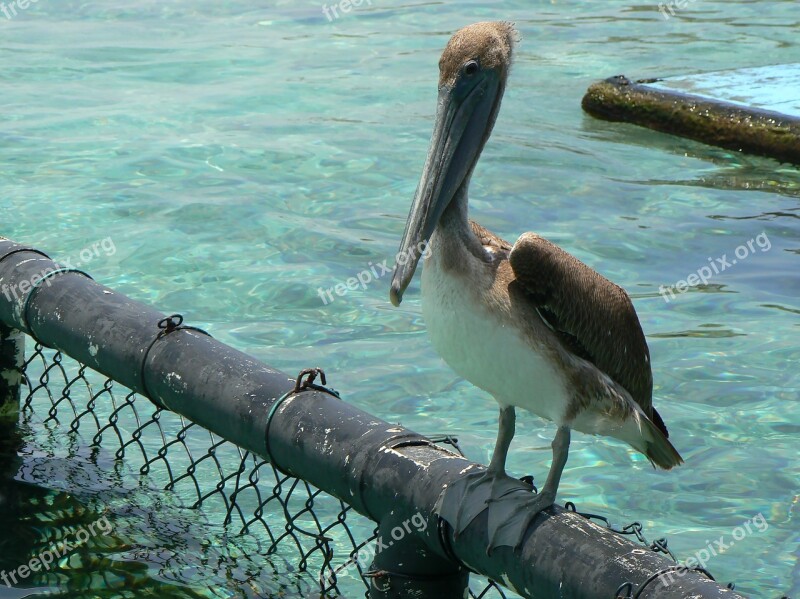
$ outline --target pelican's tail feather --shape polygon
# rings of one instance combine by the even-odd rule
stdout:
[[[640,444],[634,444],[634,447],[643,453],[650,460],[653,465],[663,469],[668,470],[683,463],[683,459],[675,448],[662,431],[649,419],[645,415],[641,419],[641,433]]]

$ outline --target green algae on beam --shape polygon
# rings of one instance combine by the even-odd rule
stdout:
[[[768,110],[729,103],[678,92],[660,90],[647,86],[656,80],[633,82],[623,76],[616,76],[591,85],[583,98],[582,107],[588,114],[605,120],[626,122],[733,150],[771,157],[794,164],[800,164],[800,118]]]

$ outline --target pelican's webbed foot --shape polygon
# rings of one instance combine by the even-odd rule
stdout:
[[[553,505],[563,469],[567,461],[570,438],[570,429],[562,424],[558,429],[552,444],[553,454],[553,462],[545,484],[539,493],[527,499],[518,499],[512,502],[512,496],[508,494],[495,500],[492,500],[488,514],[489,554],[494,548],[507,545],[515,549],[519,547],[530,524],[539,513]]]
[[[490,534],[492,530],[491,526],[493,507],[502,502],[502,498],[516,491],[523,491],[530,494],[532,486],[512,478],[501,472],[494,472],[490,470],[474,470],[456,480],[440,494],[435,508],[440,517],[451,525],[456,537],[461,534],[478,515],[485,510],[489,508]]]
[[[516,549],[521,545],[524,535],[532,521],[539,513],[553,505],[555,500],[555,493],[547,493],[543,491],[526,500],[510,501],[510,497],[500,498],[490,501],[488,516],[488,529],[489,541],[487,553],[491,554],[492,550],[498,547],[506,545]]]

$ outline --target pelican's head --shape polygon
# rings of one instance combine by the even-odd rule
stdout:
[[[512,24],[507,22],[481,22],[466,27],[456,32],[449,41],[439,61],[439,94],[435,124],[424,169],[416,191],[399,251],[390,290],[390,300],[397,307],[414,273],[423,248],[429,240],[447,206],[459,192],[465,197],[468,182],[481,151],[491,132],[503,95],[517,34]]]

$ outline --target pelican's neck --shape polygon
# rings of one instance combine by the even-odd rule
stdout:
[[[467,179],[450,202],[441,217],[435,231],[436,238],[434,244],[445,257],[453,258],[447,262],[457,263],[470,255],[481,260],[485,260],[485,252],[480,240],[474,234],[468,218],[468,192],[469,180]]]

